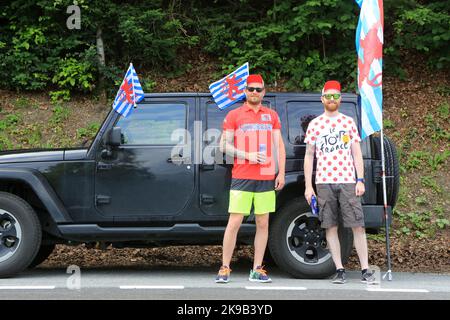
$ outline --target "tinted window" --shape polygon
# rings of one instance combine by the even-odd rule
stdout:
[[[186,129],[186,121],[187,107],[183,104],[141,104],[126,118],[120,116],[116,126],[121,128],[123,139],[122,143],[128,145],[135,145],[139,144],[152,145],[159,145],[163,144],[175,145],[180,141],[172,141],[171,136],[174,130],[179,129]]]
[[[290,143],[298,145],[304,143],[305,133],[311,120],[323,113],[323,106],[321,102],[295,101],[287,102],[288,126]],[[357,122],[355,106],[353,103],[342,103],[339,108],[339,112],[351,117]]]
[[[236,103],[229,107],[224,110],[220,110],[215,103],[211,102],[209,102],[206,106],[207,118],[206,116],[207,121],[206,125],[208,130],[209,129],[215,129],[222,130],[222,127],[223,121],[225,117],[230,111],[242,106],[243,102],[240,102]],[[263,106],[270,107],[270,101],[264,101],[263,99],[262,104]]]

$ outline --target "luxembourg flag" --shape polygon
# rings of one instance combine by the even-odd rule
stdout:
[[[383,40],[383,28],[384,24],[383,9],[383,0],[354,0],[361,7],[359,20],[356,32],[356,48],[358,59],[358,84],[361,100],[361,122],[362,126],[361,137],[363,139],[373,133],[381,130],[382,126],[382,62]]]
[[[112,107],[113,109],[124,117],[127,117],[132,112],[134,107],[144,98],[144,94],[136,72],[131,62],[130,65],[121,85],[118,91]]]
[[[220,109],[224,109],[230,106],[236,102],[244,98],[245,96],[244,90],[247,78],[249,74],[249,66],[248,62],[243,65],[222,79],[211,84],[209,88],[214,100],[219,108]]]

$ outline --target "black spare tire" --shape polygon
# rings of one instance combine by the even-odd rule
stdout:
[[[398,198],[400,184],[400,180],[399,163],[396,148],[392,140],[385,136],[384,137],[384,145],[385,165],[386,183],[386,187],[387,205],[388,205],[394,208]],[[374,149],[374,155],[376,160],[381,160],[381,137],[373,137]],[[377,185],[377,204],[383,204],[383,196],[382,181],[380,176],[379,182]]]

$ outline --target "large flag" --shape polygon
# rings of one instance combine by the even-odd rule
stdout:
[[[383,0],[355,0],[360,7],[360,15],[356,33],[356,48],[358,59],[358,86],[361,98],[361,114],[362,130],[361,135],[362,139],[381,129],[382,125],[382,61],[383,39],[383,28],[384,24],[383,11]]]
[[[136,72],[132,64],[131,63],[121,85],[118,91],[112,107],[117,112],[126,118],[130,114],[137,103],[141,101],[144,97],[144,93],[141,86]]]
[[[225,77],[220,80],[213,83],[209,86],[210,91],[213,96],[214,100],[220,109],[224,109],[228,107],[234,103],[244,98],[245,96],[244,90],[247,78],[249,74],[249,67],[248,62],[243,65]]]

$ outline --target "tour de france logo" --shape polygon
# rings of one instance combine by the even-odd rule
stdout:
[[[337,150],[349,150],[349,143],[351,139],[350,135],[345,131],[343,130],[336,132],[336,128],[330,128],[329,133],[322,136],[319,149],[324,153],[329,153],[333,152]]]

